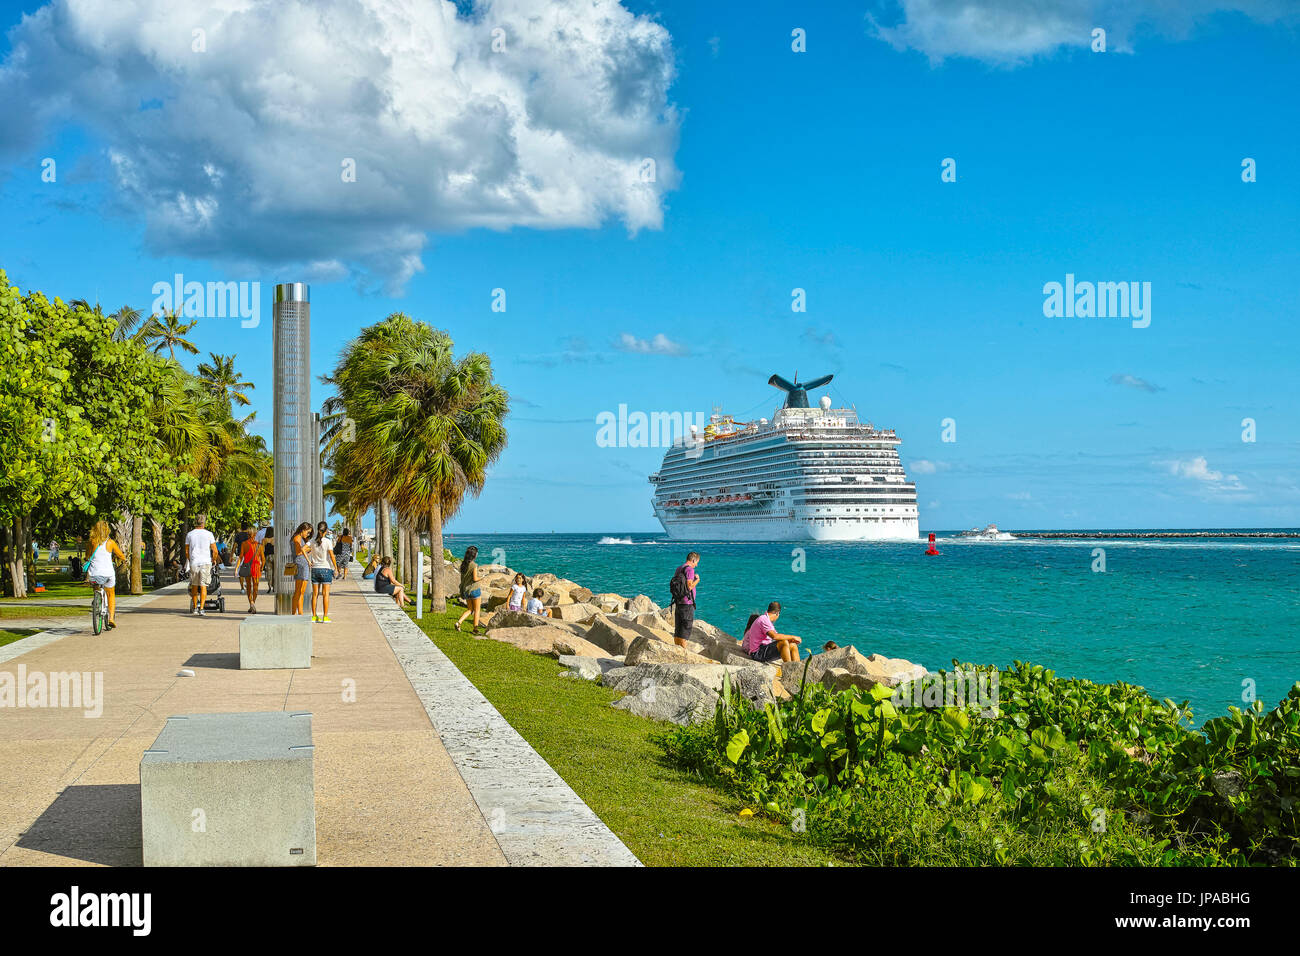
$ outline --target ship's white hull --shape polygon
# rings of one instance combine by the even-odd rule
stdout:
[[[669,537],[677,540],[718,541],[914,541],[920,538],[918,518],[906,518],[885,520],[837,521],[832,524],[819,524],[813,521],[790,518],[757,518],[740,521],[730,520],[694,520],[682,518],[666,518],[660,514],[660,521]]]

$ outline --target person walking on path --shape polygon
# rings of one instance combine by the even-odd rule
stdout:
[[[312,589],[311,604],[312,622],[330,623],[329,612],[329,593],[337,568],[334,553],[334,541],[330,535],[327,523],[322,521],[317,524],[316,536],[310,548],[311,583]],[[319,595],[322,602],[321,615],[317,616],[317,601]]]
[[[339,581],[346,580],[349,565],[352,559],[354,544],[354,540],[349,528],[344,527],[335,546],[335,555]]]
[[[473,614],[472,632],[477,632],[480,627],[480,616],[482,593],[479,583],[481,576],[476,560],[478,549],[474,546],[468,546],[460,565],[460,595],[466,602],[467,608],[456,623],[455,628],[459,632],[462,623]]]
[[[779,659],[784,662],[798,660],[801,637],[778,633],[775,628],[774,623],[780,616],[782,608],[780,602],[774,601],[768,605],[766,614],[752,615],[746,629],[740,648],[754,660],[766,663]]]
[[[674,615],[674,637],[676,645],[685,647],[692,635],[695,614],[696,592],[700,577],[696,569],[700,559],[699,553],[692,551],[687,555],[685,563],[677,568],[670,582],[670,590]]]
[[[312,526],[307,522],[302,522],[295,530],[290,542],[290,546],[295,570],[295,583],[291,614],[300,615],[304,613],[304,596],[310,577],[309,551],[312,534]]]
[[[190,577],[191,614],[203,617],[208,583],[214,566],[220,562],[214,535],[206,529],[206,515],[201,514],[197,517],[195,528],[186,536],[185,555]]]
[[[51,565],[55,565],[58,563],[59,555],[59,543],[56,537],[50,541],[49,548],[49,561]]]
[[[274,526],[268,526],[257,531],[255,538],[260,543],[263,559],[263,568],[268,585],[268,593],[274,593],[278,571],[275,561]]]
[[[375,582],[374,587],[376,593],[391,595],[400,609],[406,604],[415,604],[412,599],[407,598],[403,586],[394,578],[392,570],[392,558],[386,555],[380,562],[374,578]]]
[[[100,519],[92,527],[89,546],[90,558],[85,572],[90,583],[104,587],[107,599],[107,616],[106,627],[115,629],[115,579],[114,556],[124,564],[128,561],[122,550],[111,537],[110,528],[106,521]]]
[[[250,533],[239,544],[239,576],[242,587],[249,602],[249,613],[257,613],[256,603],[264,559],[261,542]]]

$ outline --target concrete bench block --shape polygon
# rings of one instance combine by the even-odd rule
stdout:
[[[278,616],[248,616],[240,623],[240,669],[274,669],[309,668],[312,654],[312,622],[304,615]]]
[[[171,716],[151,748],[143,753],[140,766],[143,860],[144,866],[313,866],[316,862],[316,840],[311,713],[266,712]]]

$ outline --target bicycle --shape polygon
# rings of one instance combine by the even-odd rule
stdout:
[[[95,635],[101,634],[107,619],[107,598],[104,586],[93,581],[91,585],[94,592],[92,596],[91,609],[92,628]]]

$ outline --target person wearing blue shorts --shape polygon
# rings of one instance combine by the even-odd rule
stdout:
[[[482,591],[480,584],[481,576],[476,560],[478,549],[474,546],[468,546],[460,566],[460,595],[465,600],[467,609],[457,621],[455,627],[458,632],[462,623],[472,615],[473,619],[472,630],[476,633],[480,627],[480,618]]]
[[[337,566],[333,551],[335,545],[326,522],[322,521],[317,524],[316,535],[309,548],[310,575],[312,591],[311,598],[312,622],[330,623],[329,612],[329,598],[330,586],[337,571]],[[319,597],[322,604],[321,614],[317,616],[317,603]]]

